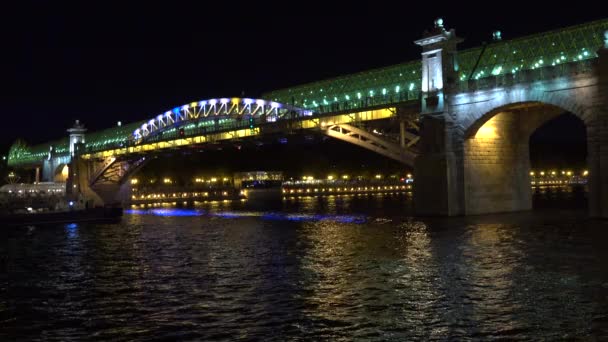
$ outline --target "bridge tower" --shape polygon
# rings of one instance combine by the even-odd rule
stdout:
[[[66,131],[69,132],[69,146],[70,156],[74,157],[77,144],[85,144],[85,133],[87,129],[76,119],[74,126]]]
[[[80,146],[85,143],[85,133],[87,129],[76,119],[74,126],[68,129],[69,137],[69,153],[68,176],[66,182],[66,195],[75,199],[77,198],[82,186],[79,181],[77,163],[78,157],[76,153]]]
[[[422,71],[421,69],[422,81],[421,87],[422,93],[422,114],[426,114],[441,113],[444,109],[444,88],[455,81],[458,68],[456,57],[458,43],[463,41],[456,36],[454,29],[448,31],[443,27],[444,23],[442,17],[435,20],[433,30],[424,32],[423,38],[414,42],[422,48]]]
[[[422,96],[420,126],[419,154],[414,165],[416,181],[414,199],[417,213],[424,215],[459,215],[463,213],[462,182],[461,161],[458,141],[453,141],[450,131],[458,129],[449,113],[449,109],[445,101],[446,93],[457,78],[458,65],[456,60],[457,44],[463,40],[458,38],[453,29],[445,30],[443,19],[435,19],[434,29],[423,33],[423,38],[414,42],[422,48]]]

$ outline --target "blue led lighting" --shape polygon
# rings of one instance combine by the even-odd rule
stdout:
[[[135,209],[128,209],[123,211],[125,212],[123,213],[134,215],[143,215],[148,214],[148,212],[147,210]]]
[[[167,217],[174,217],[201,216],[205,214],[205,212],[201,210],[189,209],[167,208],[158,209],[142,210],[135,209],[125,210],[125,213],[129,214],[140,215],[151,215]]]
[[[151,211],[153,215],[160,216],[170,217],[175,216],[201,216],[205,213],[203,211],[191,209],[177,209],[173,208],[171,209],[153,209],[149,211]]]
[[[160,209],[151,209],[147,210],[137,209],[124,210],[126,214],[139,215],[151,215],[168,217],[189,216],[203,216],[203,215],[229,219],[249,217],[259,217],[264,220],[277,221],[309,222],[320,221],[327,221],[343,223],[352,223],[359,224],[364,223],[368,220],[365,216],[353,215],[335,215],[313,214],[293,214],[277,212],[254,212],[224,211],[207,213],[202,210],[192,209],[164,208]]]
[[[223,218],[238,218],[248,216],[253,216],[251,215],[244,215],[240,213],[234,212],[216,212],[218,213],[213,213],[209,215]]]

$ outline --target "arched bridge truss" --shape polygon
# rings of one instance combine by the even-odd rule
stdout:
[[[142,167],[146,162],[146,157],[124,158],[118,159],[114,157],[110,157],[98,161],[97,163],[93,164],[94,170],[88,184],[92,187],[102,184],[121,184],[132,174]]]
[[[145,165],[151,159],[144,156],[132,156],[119,158],[111,157],[92,160],[85,164],[89,169],[87,174],[91,176],[86,180],[88,188],[95,192],[101,199],[104,204],[120,202],[119,198],[121,190],[127,181],[131,175],[135,173]]]
[[[249,118],[251,126],[266,123],[271,123],[285,118],[292,119],[314,115],[313,111],[292,106],[276,102],[261,99],[241,98],[219,98],[190,103],[158,115],[144,123],[133,132],[133,139],[136,144],[143,142],[147,137],[151,137],[158,133],[178,127],[186,126],[190,123],[197,125],[204,126],[207,124],[214,124],[216,118]]]

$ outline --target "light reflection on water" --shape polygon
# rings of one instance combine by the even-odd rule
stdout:
[[[537,340],[602,339],[608,337],[608,251],[605,247],[608,223],[586,219],[583,211],[549,211],[446,219],[409,217],[407,209],[411,203],[402,196],[291,200],[261,207],[239,203],[214,207],[136,209],[119,224],[27,228],[1,231],[0,255],[5,256],[0,277],[0,340],[58,339],[145,340],[153,339],[186,340],[337,340],[528,339]]]
[[[197,209],[166,208],[161,209],[131,209],[125,210],[125,214],[136,215],[151,215],[168,217],[195,216],[203,216],[218,217],[230,219],[233,218],[256,217],[266,220],[289,221],[320,221],[324,220],[345,223],[365,223],[366,217],[362,215],[333,215],[311,214],[293,214],[278,212],[262,212],[232,211],[207,212]]]
[[[78,224],[76,223],[65,224],[65,229],[67,233],[67,236],[71,239],[77,238],[78,236]]]
[[[125,214],[138,215],[150,215],[170,217],[176,217],[183,216],[187,217],[194,216],[201,216],[205,214],[205,212],[201,210],[191,209],[169,208],[162,208],[158,209],[150,209],[146,210],[142,209],[130,209],[124,210]]]

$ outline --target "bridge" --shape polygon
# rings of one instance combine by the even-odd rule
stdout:
[[[442,19],[437,19],[433,27],[414,43],[422,48],[422,56],[419,60],[265,93],[261,99],[223,98],[193,102],[130,124],[90,133],[79,123],[69,130],[69,137],[31,147],[18,140],[9,150],[9,165],[16,167],[36,167],[45,181],[60,177],[66,166],[67,190],[99,204],[117,201],[126,193],[127,179],[158,151],[224,142],[236,142],[273,134],[313,131],[352,143],[414,167],[416,181],[414,201],[417,212],[424,215],[463,215],[526,210],[531,208],[528,141],[531,134],[546,122],[565,112],[571,112],[583,122],[587,128],[589,184],[589,214],[595,217],[608,217],[608,18],[561,29],[503,41],[500,32],[494,32],[492,43],[461,51],[457,47],[461,40],[453,30],[446,29]],[[378,134],[373,127],[379,126],[393,129],[394,135]]]

